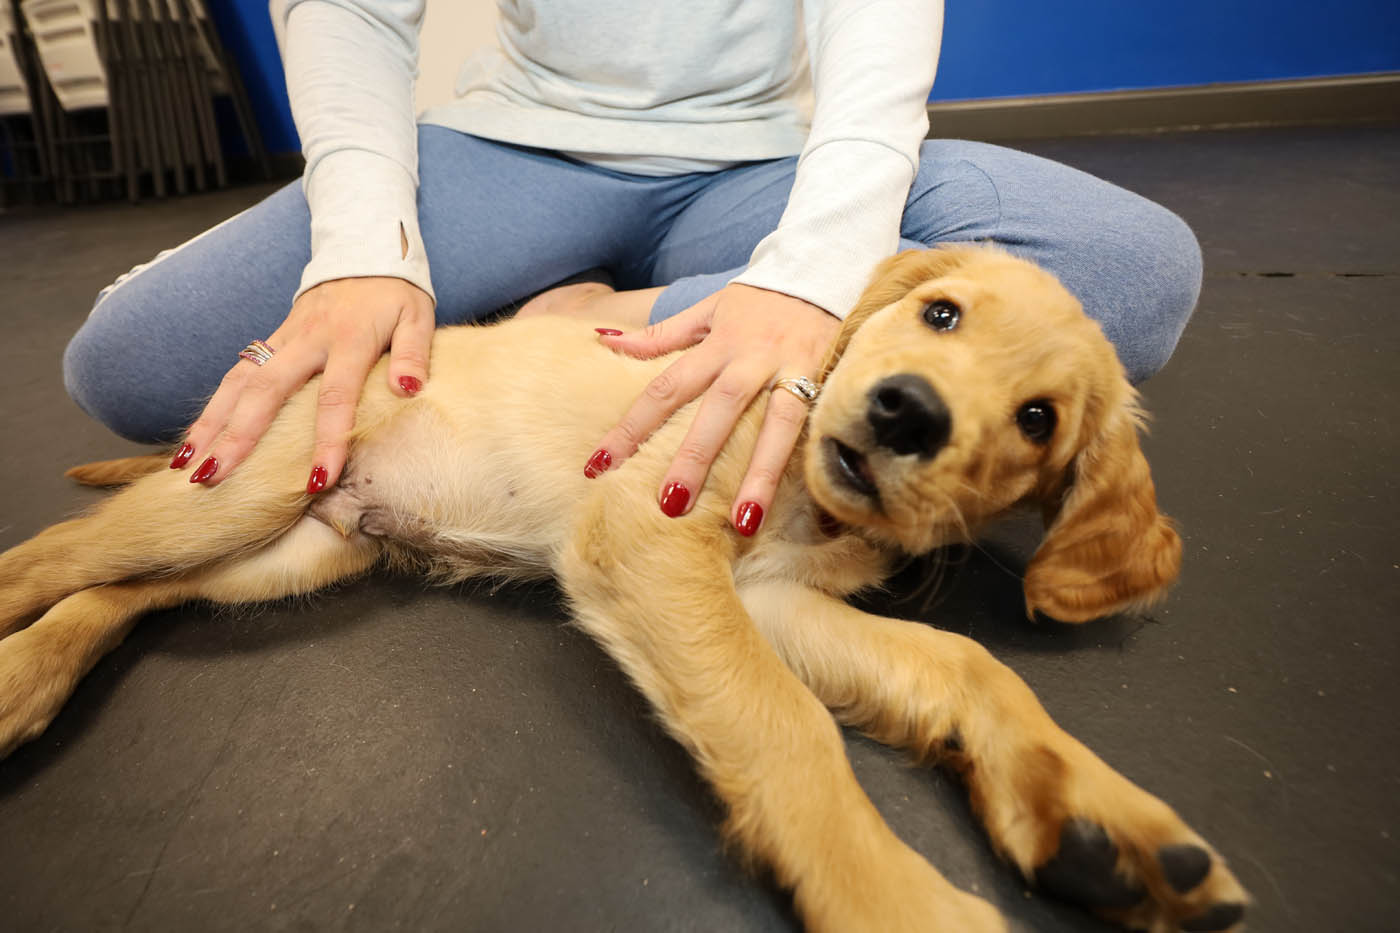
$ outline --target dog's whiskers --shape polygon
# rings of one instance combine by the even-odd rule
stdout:
[[[942,490],[932,490],[942,501],[964,539],[969,542],[972,540],[972,532],[964,514],[957,501],[952,495]],[[975,495],[980,497],[981,493],[967,485],[965,482],[959,481],[959,484]]]

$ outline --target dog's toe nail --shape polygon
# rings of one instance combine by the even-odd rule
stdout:
[[[1180,923],[1180,929],[1186,933],[1218,933],[1229,929],[1241,921],[1245,911],[1244,905],[1239,903],[1221,903],[1213,906],[1203,913]]]
[[[1141,902],[1146,892],[1142,887],[1120,877],[1116,872],[1117,848],[1100,825],[1084,820],[1071,820],[1062,827],[1059,850],[1034,873],[1037,884],[1057,897],[1092,908],[1128,908]]]
[[[1211,856],[1205,849],[1193,844],[1179,844],[1161,847],[1158,851],[1158,859],[1162,867],[1164,876],[1173,889],[1180,893],[1185,893],[1195,888],[1209,873],[1211,866]]]

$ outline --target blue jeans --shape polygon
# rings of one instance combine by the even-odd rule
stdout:
[[[724,172],[656,178],[623,174],[570,161],[548,152],[501,144],[435,126],[420,126],[419,222],[431,269],[440,326],[473,321],[569,276],[601,266],[621,289],[667,285],[653,307],[652,320],[669,317],[722,287],[742,270],[754,246],[778,224],[794,177],[795,158],[748,164]],[[1053,271],[1102,325],[1135,382],[1147,378],[1169,358],[1198,297],[1201,273],[1200,249],[1188,226],[1168,210],[1092,176],[1038,157],[972,141],[927,140],[903,217],[904,247],[991,240]],[[175,440],[192,421],[244,345],[281,325],[310,254],[309,214],[300,183],[294,183],[220,225],[134,269],[105,289],[64,355],[65,384],[82,409],[124,437],[149,443]],[[830,261],[841,262],[839,242]]]

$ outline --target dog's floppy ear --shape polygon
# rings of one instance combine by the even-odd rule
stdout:
[[[1047,535],[1026,569],[1024,588],[1028,616],[1038,611],[1063,622],[1083,622],[1155,600],[1178,577],[1182,543],[1170,520],[1158,512],[1154,485],[1138,440],[1139,413],[1132,405],[1120,405],[1107,416],[1107,422],[1075,457],[1067,490],[1063,488],[1046,503]]]
[[[841,357],[855,332],[871,315],[903,297],[919,284],[947,274],[964,262],[968,256],[979,248],[967,246],[942,246],[937,248],[906,250],[881,262],[876,268],[869,283],[854,307],[846,317],[835,342],[829,351],[822,370],[823,379],[829,374]]]

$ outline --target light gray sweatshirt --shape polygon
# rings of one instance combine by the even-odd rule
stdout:
[[[458,74],[455,101],[424,113],[422,120],[492,139],[554,150],[619,170],[658,175],[712,169],[745,161],[799,155],[796,181],[778,229],[759,243],[738,282],[794,295],[842,316],[852,307],[876,262],[895,251],[903,209],[927,129],[926,102],[936,70],[942,24],[943,0],[501,0],[496,46],[469,59]],[[433,294],[416,218],[417,162],[413,86],[424,0],[287,0],[284,48],[289,93],[307,164],[303,182],[312,213],[312,256],[298,292],[334,278],[375,275],[399,276]],[[400,229],[410,245],[403,255]]]

